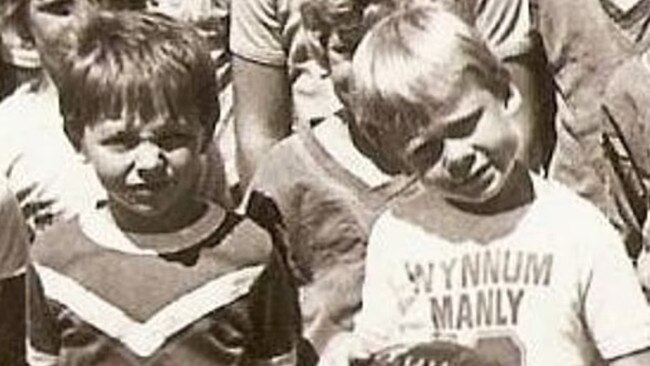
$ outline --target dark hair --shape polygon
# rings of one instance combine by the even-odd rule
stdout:
[[[103,119],[125,118],[132,122],[136,117],[145,122],[162,115],[174,119],[180,116],[192,115],[197,117],[204,129],[206,138],[211,137],[219,114],[216,80],[208,49],[200,35],[188,25],[159,14],[126,11],[122,12],[99,12],[89,17],[88,21],[80,28],[77,47],[69,55],[59,83],[60,108],[65,121],[65,130],[72,143],[78,148],[85,127]]]

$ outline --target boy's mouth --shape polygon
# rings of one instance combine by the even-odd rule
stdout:
[[[461,187],[471,185],[482,180],[483,180],[484,176],[489,172],[490,168],[490,164],[485,164],[475,169],[471,170],[466,174],[460,177],[456,177],[449,173],[448,174],[449,179],[454,187]]]
[[[173,183],[169,180],[160,180],[160,181],[141,183],[134,184],[128,187],[128,191],[132,194],[136,196],[144,196],[149,195],[155,192],[158,192],[163,190]]]

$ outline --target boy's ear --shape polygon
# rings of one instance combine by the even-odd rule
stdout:
[[[76,154],[76,158],[81,162],[85,164],[87,164],[90,162],[85,146],[82,142],[81,140],[77,140],[77,141],[74,145],[75,150]]]
[[[319,30],[310,30],[304,29],[305,44],[307,52],[306,56],[310,59],[316,61],[318,65],[329,72],[329,60],[327,52],[327,36],[326,32]]]
[[[202,133],[203,135],[201,140],[200,153],[202,154],[206,152],[212,141],[215,134],[214,132],[210,133],[210,132],[204,129]]]
[[[507,115],[512,115],[516,113],[520,109],[522,102],[522,97],[520,92],[516,85],[512,81],[509,84],[509,91],[504,104],[504,109]]]

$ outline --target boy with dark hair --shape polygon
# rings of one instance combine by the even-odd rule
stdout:
[[[282,237],[199,197],[197,190],[201,155],[205,153],[218,117],[217,90],[211,61],[205,44],[196,31],[161,15],[123,12],[101,12],[90,17],[78,34],[78,43],[59,79],[61,105],[66,131],[74,146],[91,163],[109,198],[104,205],[83,212],[74,220],[57,224],[36,241],[32,251],[33,265],[28,273],[29,341],[28,357],[30,364],[107,365],[169,364],[174,365],[296,364],[294,349],[300,330],[295,288],[278,250]]]
[[[494,57],[471,26],[449,10],[430,7],[417,7],[393,14],[376,25],[361,42],[353,62],[355,120],[361,133],[404,171],[418,178],[418,190],[394,205],[377,219],[369,238],[362,306],[353,336],[339,354],[358,356],[380,365],[430,364],[517,365],[647,365],[650,361],[650,311],[617,233],[597,209],[562,186],[531,175],[513,158],[519,142],[514,129],[520,96],[500,62]],[[472,348],[475,362],[461,363],[467,351]]]
[[[0,173],[7,177],[10,188],[16,193],[30,227],[38,233],[53,222],[62,218],[66,219],[87,208],[93,208],[97,201],[105,199],[106,194],[89,167],[79,161],[63,130],[63,120],[59,110],[57,84],[58,75],[64,67],[64,57],[76,44],[76,30],[88,15],[100,10],[144,9],[145,1],[101,0],[20,0],[27,2],[26,22],[36,45],[42,66],[42,73],[35,81],[24,85],[0,104],[0,119],[7,122],[0,125],[0,139],[5,142],[0,152]],[[202,172],[199,184],[202,196],[227,205],[228,199],[221,184],[224,179],[220,157],[215,145],[211,143],[208,152],[202,156]]]
[[[600,143],[603,130],[601,107],[610,77],[621,64],[647,50],[650,45],[650,0],[534,0],[536,7],[538,31],[542,38],[556,91],[553,98],[557,100],[558,110],[556,117],[557,142],[549,168],[549,176],[567,186],[599,207],[623,235],[630,256],[634,256],[641,248],[640,233],[629,231],[627,217],[622,217],[616,201],[607,189],[609,169],[607,157],[603,153]]]

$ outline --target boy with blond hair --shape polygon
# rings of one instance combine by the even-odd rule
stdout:
[[[513,159],[519,142],[513,128],[520,95],[499,61],[492,55],[471,26],[446,9],[424,6],[397,12],[377,24],[361,42],[353,62],[355,120],[359,130],[372,145],[399,166],[400,170],[418,178],[418,190],[403,198],[378,218],[370,234],[361,308],[352,337],[332,344],[324,363],[348,363],[350,356],[378,365],[437,364],[466,365],[591,365],[606,362],[611,365],[647,365],[650,360],[650,311],[618,235],[598,210],[560,185],[532,176]]]

